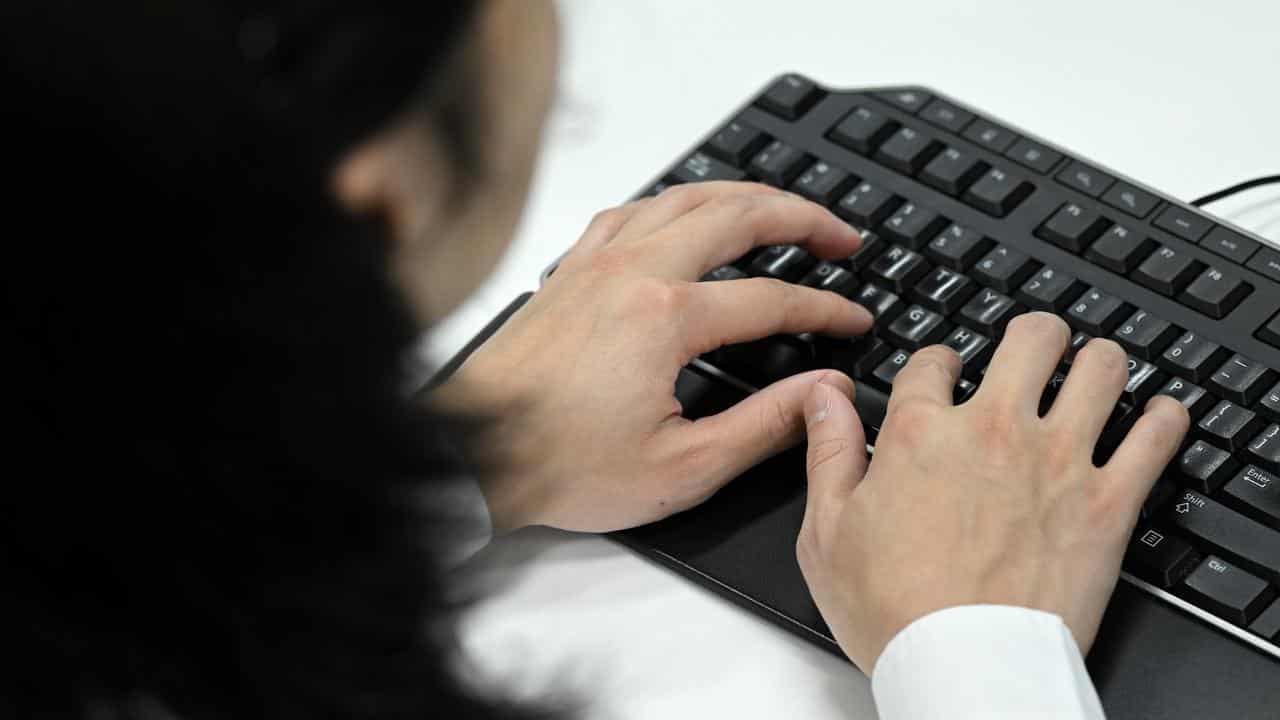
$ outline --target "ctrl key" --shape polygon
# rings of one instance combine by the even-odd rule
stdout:
[[[1184,581],[1182,587],[1183,594],[1195,603],[1238,625],[1246,626],[1266,608],[1276,596],[1275,591],[1263,580],[1211,554]]]

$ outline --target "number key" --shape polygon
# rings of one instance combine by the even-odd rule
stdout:
[[[1112,337],[1132,353],[1148,361],[1155,361],[1179,332],[1178,328],[1144,310],[1137,310],[1131,317],[1117,328]]]
[[[1158,363],[1166,370],[1189,379],[1195,383],[1204,383],[1228,357],[1228,351],[1217,344],[1202,337],[1193,331],[1187,331],[1169,348],[1160,357]]]

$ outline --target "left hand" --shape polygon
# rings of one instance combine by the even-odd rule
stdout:
[[[497,531],[538,523],[573,530],[603,532],[649,523],[698,504],[749,467],[799,441],[803,435],[803,405],[812,385],[821,380],[852,396],[853,382],[835,370],[819,370],[781,380],[719,414],[694,421],[684,418],[673,388],[679,369],[692,359],[717,347],[783,333],[817,332],[835,336],[862,334],[873,324],[870,312],[837,294],[761,278],[699,283],[700,276],[762,245],[798,244],[822,258],[845,258],[861,247],[859,233],[820,206],[791,194],[753,183],[703,183],[672,188],[659,195],[599,213],[544,286],[434,395],[438,405],[487,419],[479,442],[491,455],[481,483]]]

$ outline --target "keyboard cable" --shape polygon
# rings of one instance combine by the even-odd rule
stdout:
[[[1215,202],[1251,189],[1267,185],[1280,183],[1280,175],[1268,175],[1244,181],[1215,192],[1205,195],[1190,202],[1191,206],[1200,207]]]

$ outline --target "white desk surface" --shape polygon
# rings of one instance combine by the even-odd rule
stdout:
[[[1050,3],[1025,0],[804,1],[563,0],[561,6],[564,34],[560,99],[553,115],[529,206],[508,257],[488,283],[426,342],[424,352],[438,361],[454,352],[518,293],[535,287],[538,273],[576,238],[595,211],[621,202],[776,73],[793,69],[833,86],[923,83],[1171,194],[1188,199],[1244,179],[1280,171],[1280,8],[1273,0],[1198,2],[1083,0]],[[476,559],[476,565],[501,576],[501,584],[469,613],[462,638],[477,673],[536,696],[556,687],[590,703],[589,717],[875,718],[868,683],[853,667],[600,538],[533,529],[496,542]],[[1273,239],[1280,239],[1280,191],[1272,188],[1215,207],[1224,217]]]

